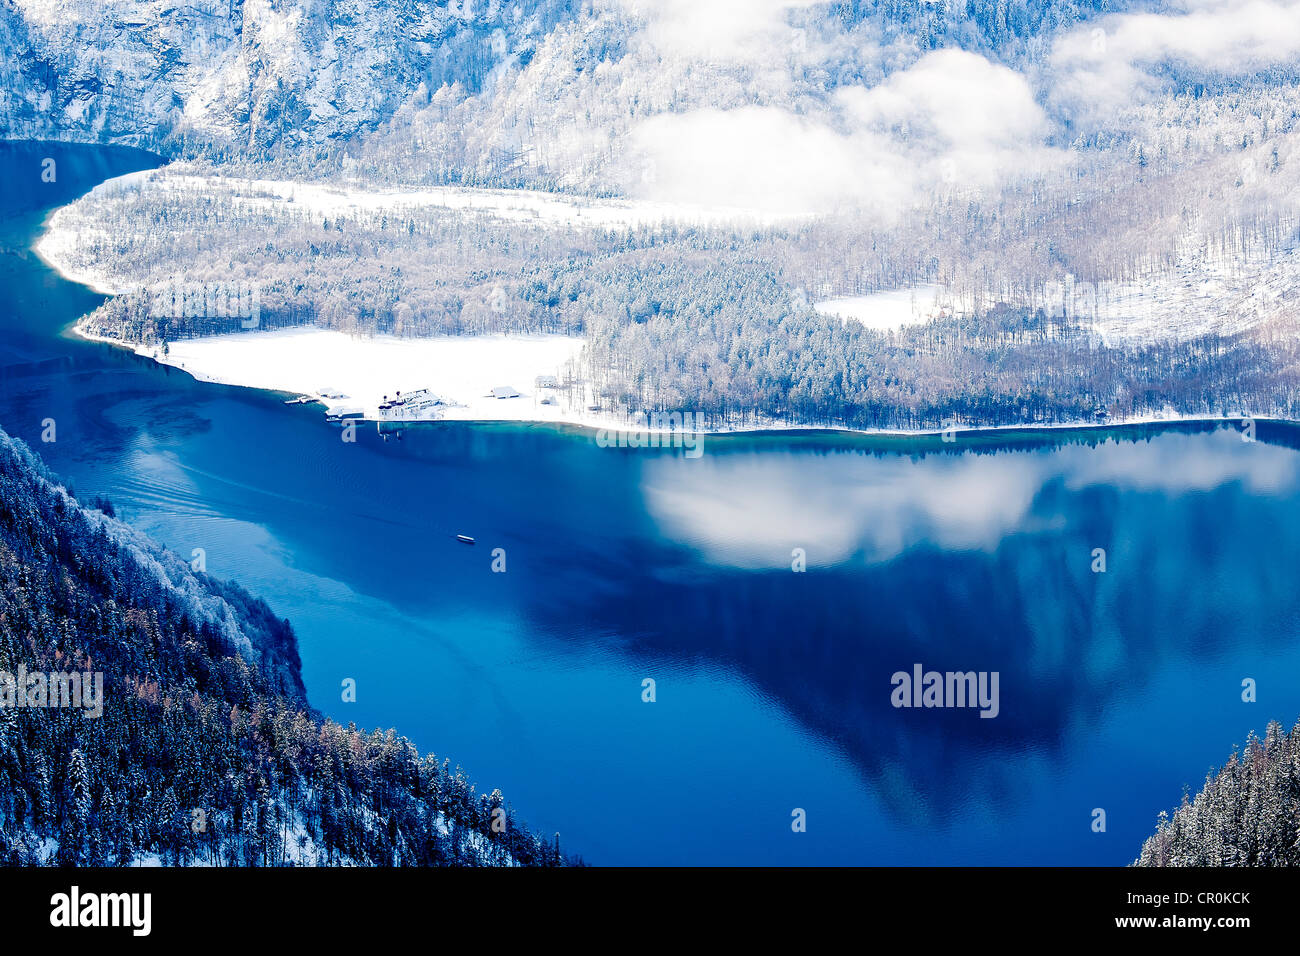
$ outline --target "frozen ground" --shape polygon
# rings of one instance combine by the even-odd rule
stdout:
[[[836,316],[845,321],[856,321],[871,329],[879,331],[891,331],[910,325],[923,323],[941,314],[952,312],[950,306],[944,303],[940,288],[934,284],[912,288],[874,293],[862,296],[835,298],[816,303],[814,307],[819,313]]]
[[[567,420],[577,410],[541,402],[548,395],[564,402],[560,390],[534,387],[537,376],[553,376],[563,381],[568,365],[578,358],[584,344],[581,338],[557,335],[442,336],[430,338],[400,338],[388,335],[358,336],[312,327],[279,330],[233,333],[171,342],[166,356],[155,346],[140,347],[137,352],[186,371],[199,380],[318,396],[323,392],[347,396],[322,401],[329,410],[361,409],[370,420],[378,417],[378,407],[384,397],[426,388],[454,405],[443,416],[449,420]],[[491,398],[491,389],[509,385],[521,394],[516,398]]]

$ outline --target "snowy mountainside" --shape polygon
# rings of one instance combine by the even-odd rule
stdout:
[[[88,0],[69,5],[46,0],[6,0],[0,10],[0,40],[8,53],[0,86],[0,122],[9,138],[57,138],[151,146],[171,155],[192,151],[265,159],[302,147],[325,153],[360,134],[379,130],[381,143],[396,141],[432,161],[435,176],[610,185],[610,176],[594,176],[602,148],[641,119],[699,109],[773,108],[825,114],[834,90],[877,83],[936,49],[947,48],[1017,62],[1041,56],[1049,33],[1114,6],[1099,2],[1024,0],[1014,3],[834,2],[636,0],[444,0],[193,0]]]
[[[6,0],[0,11],[0,40],[6,51],[0,118],[8,137],[120,142],[176,153],[188,147],[259,155],[306,146],[322,147],[383,121],[413,92],[452,83],[477,91],[496,62],[506,55],[527,55],[531,34],[541,33],[564,5],[546,1],[515,4],[512,15],[501,17],[494,2],[476,14],[470,1],[451,6],[418,0],[308,0],[199,0],[182,4],[167,0],[88,0],[71,5],[44,0]]]
[[[144,145],[168,155],[275,165],[297,175],[345,174],[380,183],[518,186],[671,201],[754,206],[780,196],[788,208],[826,212],[849,204],[892,215],[946,182],[971,190],[994,189],[1005,176],[1068,166],[1076,150],[1114,149],[1193,162],[1207,150],[1255,142],[1289,128],[1295,83],[1297,8],[1291,0],[1260,0],[1246,17],[1233,17],[1219,0],[1174,0],[1146,3],[1099,0],[845,0],[820,4],[804,0],[263,0],[85,0],[68,6],[48,0],[5,0],[0,9],[0,131],[9,138],[54,138]],[[1188,116],[1160,113],[1161,98],[1190,97]],[[1267,100],[1267,110],[1239,100]]]

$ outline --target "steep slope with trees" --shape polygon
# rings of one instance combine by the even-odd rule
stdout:
[[[1300,721],[1288,733],[1276,722],[1271,722],[1262,739],[1251,735],[1242,753],[1235,752],[1217,773],[1209,774],[1201,791],[1191,800],[1185,794],[1182,804],[1171,816],[1161,812],[1156,831],[1144,844],[1136,866],[1300,866]]]
[[[144,862],[238,866],[287,865],[555,865],[567,863],[555,842],[542,841],[520,824],[497,791],[478,795],[463,774],[394,734],[340,726],[314,713],[305,699],[295,638],[290,624],[235,584],[213,580],[112,517],[108,502],[84,508],[61,487],[26,446],[0,432],[0,673],[102,673],[102,714],[81,707],[0,707],[0,861],[10,864],[126,865]]]

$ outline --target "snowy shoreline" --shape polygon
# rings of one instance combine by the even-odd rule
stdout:
[[[426,389],[444,400],[439,421],[508,422],[567,425],[600,431],[654,433],[668,429],[589,407],[597,403],[577,374],[584,341],[580,337],[560,335],[474,335],[403,338],[381,334],[353,335],[312,326],[230,333],[175,341],[164,356],[158,346],[139,346],[87,331],[79,321],[70,330],[80,338],[112,344],[184,371],[201,381],[313,397],[332,415],[347,411],[367,421],[379,421],[379,404],[398,393]],[[592,201],[587,207],[563,197],[512,196],[508,192],[485,190],[430,190],[404,196],[409,200],[449,206],[460,205],[507,217],[524,213],[557,222],[595,224],[597,207],[614,220],[629,214],[663,218],[668,209],[649,204]],[[131,290],[116,275],[76,254],[87,225],[77,220],[76,201],[50,212],[32,249],[57,274],[107,296]],[[907,325],[935,294],[929,288],[817,303],[818,310],[865,324]],[[957,433],[1105,429],[1134,425],[1191,422],[1241,422],[1241,416],[1182,415],[1169,411],[1117,420],[998,425],[955,423]],[[733,435],[805,432],[867,436],[922,437],[942,434],[946,429],[856,428],[830,424],[794,423],[756,418],[736,425],[700,428],[698,434]],[[337,188],[257,181],[243,184],[263,194],[258,201],[284,200],[283,191],[304,205],[355,208],[365,197]],[[159,172],[144,170],[106,180],[81,199],[133,188]],[[579,381],[574,391],[540,387],[544,378]],[[500,387],[518,395],[499,399],[491,393]],[[190,175],[183,180],[193,189],[205,180]],[[874,316],[859,314],[869,300]]]
[[[80,338],[111,344],[186,372],[200,381],[313,397],[330,415],[350,411],[366,421],[380,420],[379,405],[401,394],[427,389],[447,403],[439,408],[442,421],[560,421],[567,411],[543,399],[557,400],[559,390],[537,386],[538,378],[563,379],[582,354],[583,339],[564,335],[478,335],[404,338],[388,335],[355,336],[312,326],[205,336],[169,342],[165,356],[157,345],[135,345],[89,332],[76,324],[72,330]],[[493,394],[494,388],[514,395],[503,399]]]
[[[569,336],[444,336],[421,339],[400,339],[390,336],[357,337],[312,327],[200,337],[171,343],[167,357],[155,346],[139,346],[87,332],[75,324],[70,331],[82,339],[109,344],[181,370],[201,381],[288,394],[317,396],[326,383],[345,397],[323,398],[318,402],[330,413],[360,408],[363,422],[379,421],[378,405],[384,396],[425,387],[456,404],[444,410],[442,421],[465,423],[507,423],[568,425],[596,431],[655,433],[664,429],[570,406],[540,404],[553,390],[533,387],[535,375],[561,375],[564,365],[580,355],[583,340]],[[957,436],[1009,432],[1102,430],[1147,424],[1240,423],[1244,416],[1155,414],[1104,422],[1088,421],[997,425],[955,424]],[[945,429],[864,429],[830,425],[774,422],[696,429],[697,434],[740,436],[805,432],[875,437],[923,437],[941,435]],[[501,400],[486,393],[495,385],[515,385],[520,396]],[[529,376],[522,384],[507,381],[510,372]],[[454,369],[457,377],[453,382],[437,373]],[[1290,420],[1260,417],[1254,421],[1286,422]],[[292,354],[297,367],[284,362]],[[392,360],[400,349],[401,362]]]

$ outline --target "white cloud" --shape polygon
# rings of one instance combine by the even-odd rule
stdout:
[[[799,35],[787,23],[787,13],[791,10],[812,6],[819,0],[624,0],[625,6],[633,12],[646,16],[649,39],[664,53],[718,62],[745,60],[759,62],[769,59],[773,54],[793,51]]]
[[[939,167],[954,163],[958,180],[979,187],[990,185],[1009,169],[1027,161],[1036,166],[1049,159],[1041,146],[1051,127],[1023,75],[962,50],[942,50],[927,55],[910,68],[893,75],[885,83],[873,88],[849,87],[836,92],[837,100],[856,127],[891,135],[899,151],[907,153],[909,162]]]
[[[1054,160],[1043,144],[1050,126],[1023,76],[973,54],[954,50],[933,52],[876,87],[846,87],[834,93],[829,108],[818,116],[803,116],[775,107],[748,107],[731,110],[710,109],[656,116],[632,130],[633,147],[646,159],[642,195],[660,200],[739,206],[777,215],[816,214],[856,207],[883,218],[897,213],[932,188],[976,190],[991,186],[1008,173]]]
[[[1289,494],[1300,480],[1295,455],[1290,449],[1258,443],[1247,446],[1233,430],[1210,436],[1167,434],[1152,442],[1105,442],[1098,446],[1066,445],[1056,450],[993,455],[937,455],[917,461],[900,454],[880,458],[850,453],[765,459],[753,454],[709,455],[682,467],[676,459],[652,460],[644,466],[641,487],[648,512],[667,536],[687,543],[715,564],[749,569],[790,567],[792,547],[805,547],[810,564],[829,565],[847,561],[886,562],[921,543],[946,549],[994,552],[1008,535],[1051,526],[1056,512],[1035,514],[1035,502],[1043,489],[1060,480],[1072,493],[1098,486],[1174,496],[1209,491],[1238,482],[1253,495]]]
[[[1253,495],[1272,495],[1285,493],[1294,488],[1300,475],[1294,451],[1284,447],[1260,443],[1244,445],[1238,428],[1216,432],[1207,442],[1205,435],[1166,435],[1154,443],[1123,445],[1111,440],[1099,449],[1074,446],[1063,451],[1063,457],[1070,469],[1067,484],[1074,489],[1095,485],[1177,494],[1211,491],[1222,486],[1239,482]]]
[[[837,132],[821,119],[806,119],[779,108],[749,107],[732,110],[700,110],[684,114],[661,114],[634,128],[631,139],[637,150],[648,157],[651,174],[642,185],[643,196],[661,201],[741,207],[769,215],[786,216],[826,212],[845,205],[882,205],[891,209],[908,199],[915,185],[910,171],[887,140],[862,133],[847,135]]]
[[[792,547],[804,546],[811,562],[823,565],[843,562],[857,555],[867,562],[887,562],[922,540],[955,550],[993,550],[1008,532],[1022,525],[1040,486],[1040,475],[1011,456],[937,458],[919,462],[901,456],[878,459],[854,455],[829,456],[810,468],[808,461],[792,458],[772,464],[749,456],[708,456],[670,474],[658,462],[647,468],[642,486],[648,510],[667,535],[692,545],[715,564],[746,568],[789,567]]]
[[[1118,14],[1078,28],[1056,41],[1051,61],[1058,75],[1057,96],[1072,110],[1082,115],[1109,110],[1159,86],[1161,65],[1170,62],[1236,76],[1291,62],[1300,54],[1300,0],[1191,0],[1164,14]]]

